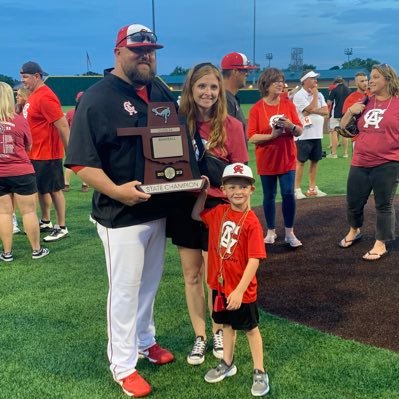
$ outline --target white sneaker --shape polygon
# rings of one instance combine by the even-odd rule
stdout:
[[[43,238],[44,241],[46,242],[50,242],[59,240],[67,236],[68,234],[68,230],[66,227],[62,229],[59,225],[54,225],[54,227],[49,235]]]
[[[188,355],[187,358],[187,362],[191,365],[199,365],[203,363],[205,359],[205,355],[207,344],[207,343],[202,336],[197,336],[193,347],[191,351]]]
[[[298,188],[296,189],[295,190],[295,198],[296,200],[305,199],[306,197],[303,193],[301,189],[302,188]]]
[[[267,234],[265,238],[264,239],[264,243],[269,244],[274,244],[276,239],[277,239],[277,234]]]
[[[293,236],[285,237],[285,243],[289,244],[291,246],[289,247],[295,248],[299,247],[303,245],[301,241],[297,239],[295,235],[291,235]]]
[[[224,330],[220,329],[213,335],[213,354],[216,358],[221,359],[223,359],[223,350],[224,344],[223,335],[223,331]]]
[[[329,154],[325,157],[328,158],[333,159],[337,159],[338,158],[337,154]]]
[[[327,196],[327,193],[326,193],[322,191],[316,186],[315,188],[316,194],[317,192],[316,197],[322,197]]]
[[[13,225],[13,234],[19,234],[21,231],[17,225]]]

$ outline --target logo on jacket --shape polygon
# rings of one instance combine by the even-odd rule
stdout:
[[[375,128],[379,128],[379,123],[382,121],[383,117],[384,112],[385,114],[386,109],[380,109],[376,108],[376,109],[369,110],[364,117],[365,123],[364,127],[366,128],[370,126],[374,126]]]
[[[138,113],[135,108],[130,102],[131,101],[127,101],[123,103],[124,108],[129,114],[131,116]]]
[[[170,116],[171,112],[169,107],[163,107],[163,106],[161,107],[153,108],[152,111],[155,115],[160,117],[164,118],[164,123],[166,124],[168,119]]]

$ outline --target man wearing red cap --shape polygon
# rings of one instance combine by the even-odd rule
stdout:
[[[249,71],[259,69],[255,66],[251,66],[247,58],[243,53],[233,52],[224,56],[221,62],[221,67],[225,85],[226,92],[227,108],[228,113],[241,121],[244,127],[244,131],[246,132],[246,119],[240,107],[240,102],[237,94],[239,90],[245,87],[246,83],[246,79]]]
[[[171,92],[156,76],[156,50],[164,47],[157,43],[157,36],[148,28],[138,23],[123,27],[118,33],[114,51],[115,65],[103,79],[86,90],[76,111],[71,131],[71,138],[65,165],[71,168],[94,189],[92,216],[96,223],[98,233],[104,246],[109,285],[107,309],[108,333],[108,356],[113,376],[127,395],[138,397],[147,396],[151,391],[151,386],[137,373],[136,366],[139,357],[144,357],[154,364],[161,365],[171,362],[174,358],[172,353],[158,345],[155,339],[155,328],[153,314],[154,302],[163,269],[165,240],[165,207],[163,195],[150,195],[138,190],[144,175],[144,159],[141,137],[136,136],[122,137],[117,135],[117,128],[146,126],[148,102],[175,102]]]

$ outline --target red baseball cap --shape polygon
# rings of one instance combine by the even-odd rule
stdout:
[[[115,47],[118,48],[126,47],[130,48],[139,47],[151,47],[156,49],[160,49],[164,47],[163,45],[157,44],[157,36],[147,27],[143,25],[139,24],[132,24],[121,28],[118,33]]]
[[[256,66],[252,66],[247,58],[244,54],[236,52],[232,52],[224,56],[221,62],[221,69],[224,70],[242,69],[243,70],[254,70],[259,68]]]
[[[76,95],[75,100],[76,102],[81,98],[84,93],[84,91],[79,91]]]

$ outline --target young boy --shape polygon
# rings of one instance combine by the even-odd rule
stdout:
[[[262,340],[258,326],[259,318],[256,302],[257,290],[256,272],[259,265],[259,260],[266,258],[262,227],[256,216],[250,208],[250,197],[255,188],[253,175],[251,169],[246,164],[237,163],[226,166],[222,179],[222,189],[230,204],[222,204],[210,209],[204,210],[205,201],[207,196],[206,187],[200,194],[193,208],[192,217],[196,220],[202,220],[209,228],[208,263],[208,284],[213,291],[213,301],[214,309],[212,315],[215,322],[223,324],[224,346],[223,358],[218,366],[208,371],[204,378],[206,382],[215,383],[236,374],[237,368],[233,362],[236,337],[236,330],[244,330],[247,336],[254,364],[253,381],[251,392],[253,396],[264,396],[269,390],[268,376],[263,367],[263,349]]]

